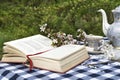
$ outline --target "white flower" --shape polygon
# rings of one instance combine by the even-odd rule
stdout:
[[[52,39],[53,43],[58,43],[57,39],[53,39],[53,41]]]
[[[69,43],[68,42],[66,39],[64,42],[65,45]]]
[[[77,32],[81,32],[81,29],[78,29]]]
[[[46,23],[42,26],[47,26],[47,23]]]
[[[82,35],[86,36],[87,35],[86,32],[85,33],[83,30]]]
[[[46,28],[47,27],[41,26],[40,29],[41,32],[44,32]]]
[[[45,24],[41,26],[40,24],[41,27],[40,28],[41,33],[42,32],[44,32],[46,28],[47,24],[46,22]]]
[[[73,40],[73,35],[68,34],[67,36],[68,40]]]
[[[65,38],[66,34],[62,32],[58,32],[57,35],[57,37],[61,38]]]
[[[69,41],[70,44],[74,44],[78,41],[75,39],[71,40],[73,41]]]
[[[81,34],[80,34],[75,37],[79,38],[81,37]]]
[[[73,39],[73,40],[74,45],[77,41],[76,39]]]
[[[66,36],[66,33],[61,34],[64,36]]]
[[[46,36],[50,37],[52,35],[50,33]]]

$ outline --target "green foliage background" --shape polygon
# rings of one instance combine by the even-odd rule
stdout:
[[[4,42],[20,38],[40,33],[39,30],[40,25],[46,23],[49,25],[47,26],[54,29],[57,31],[62,31],[66,33],[75,35],[76,34],[76,30],[79,28],[83,29],[87,34],[90,34],[103,35],[102,30],[102,21],[101,14],[97,12],[98,9],[103,8],[106,12],[109,17],[108,16],[109,23],[112,23],[113,21],[113,17],[111,11],[111,10],[120,5],[120,0],[0,0],[0,52],[2,53],[3,42]]]

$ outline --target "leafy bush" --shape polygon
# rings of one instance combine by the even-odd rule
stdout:
[[[28,36],[40,33],[39,30],[40,25],[47,23],[49,27],[57,31],[61,31],[66,33],[69,34],[76,35],[76,33],[77,29],[81,28],[83,30],[88,34],[90,34],[103,35],[102,28],[102,24],[101,14],[97,12],[98,9],[103,8],[107,13],[109,21],[109,23],[112,23],[113,21],[111,10],[118,6],[119,6],[120,1],[118,0],[111,1],[109,0],[0,0],[0,42],[0,52],[2,52],[2,50],[3,42]]]

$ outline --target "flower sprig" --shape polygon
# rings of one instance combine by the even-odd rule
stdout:
[[[84,38],[85,32],[83,30],[79,29],[78,30],[75,38],[73,38],[73,35],[64,33],[65,32],[58,31],[60,32],[56,32],[52,29],[48,27],[47,28],[47,24],[44,24],[40,26],[40,32],[47,36],[48,37],[52,40],[52,44],[53,46],[57,46],[57,47],[62,45],[69,44],[77,44],[78,42],[78,40],[84,41],[84,40],[85,36]]]
[[[78,29],[77,32],[76,36],[77,40],[81,41],[85,41],[85,36],[88,34],[84,33],[86,32],[81,29]]]

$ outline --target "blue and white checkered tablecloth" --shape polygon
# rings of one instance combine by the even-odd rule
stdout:
[[[32,71],[29,71],[29,68],[21,64],[5,63],[0,63],[0,80],[120,80],[120,62],[112,62],[104,64],[99,64],[92,66],[88,66],[89,63],[93,63],[105,61],[106,60],[98,58],[99,55],[93,55],[95,56],[91,56],[90,59],[89,59],[83,63],[79,65],[65,73],[64,74],[56,73],[44,70],[34,68]]]

